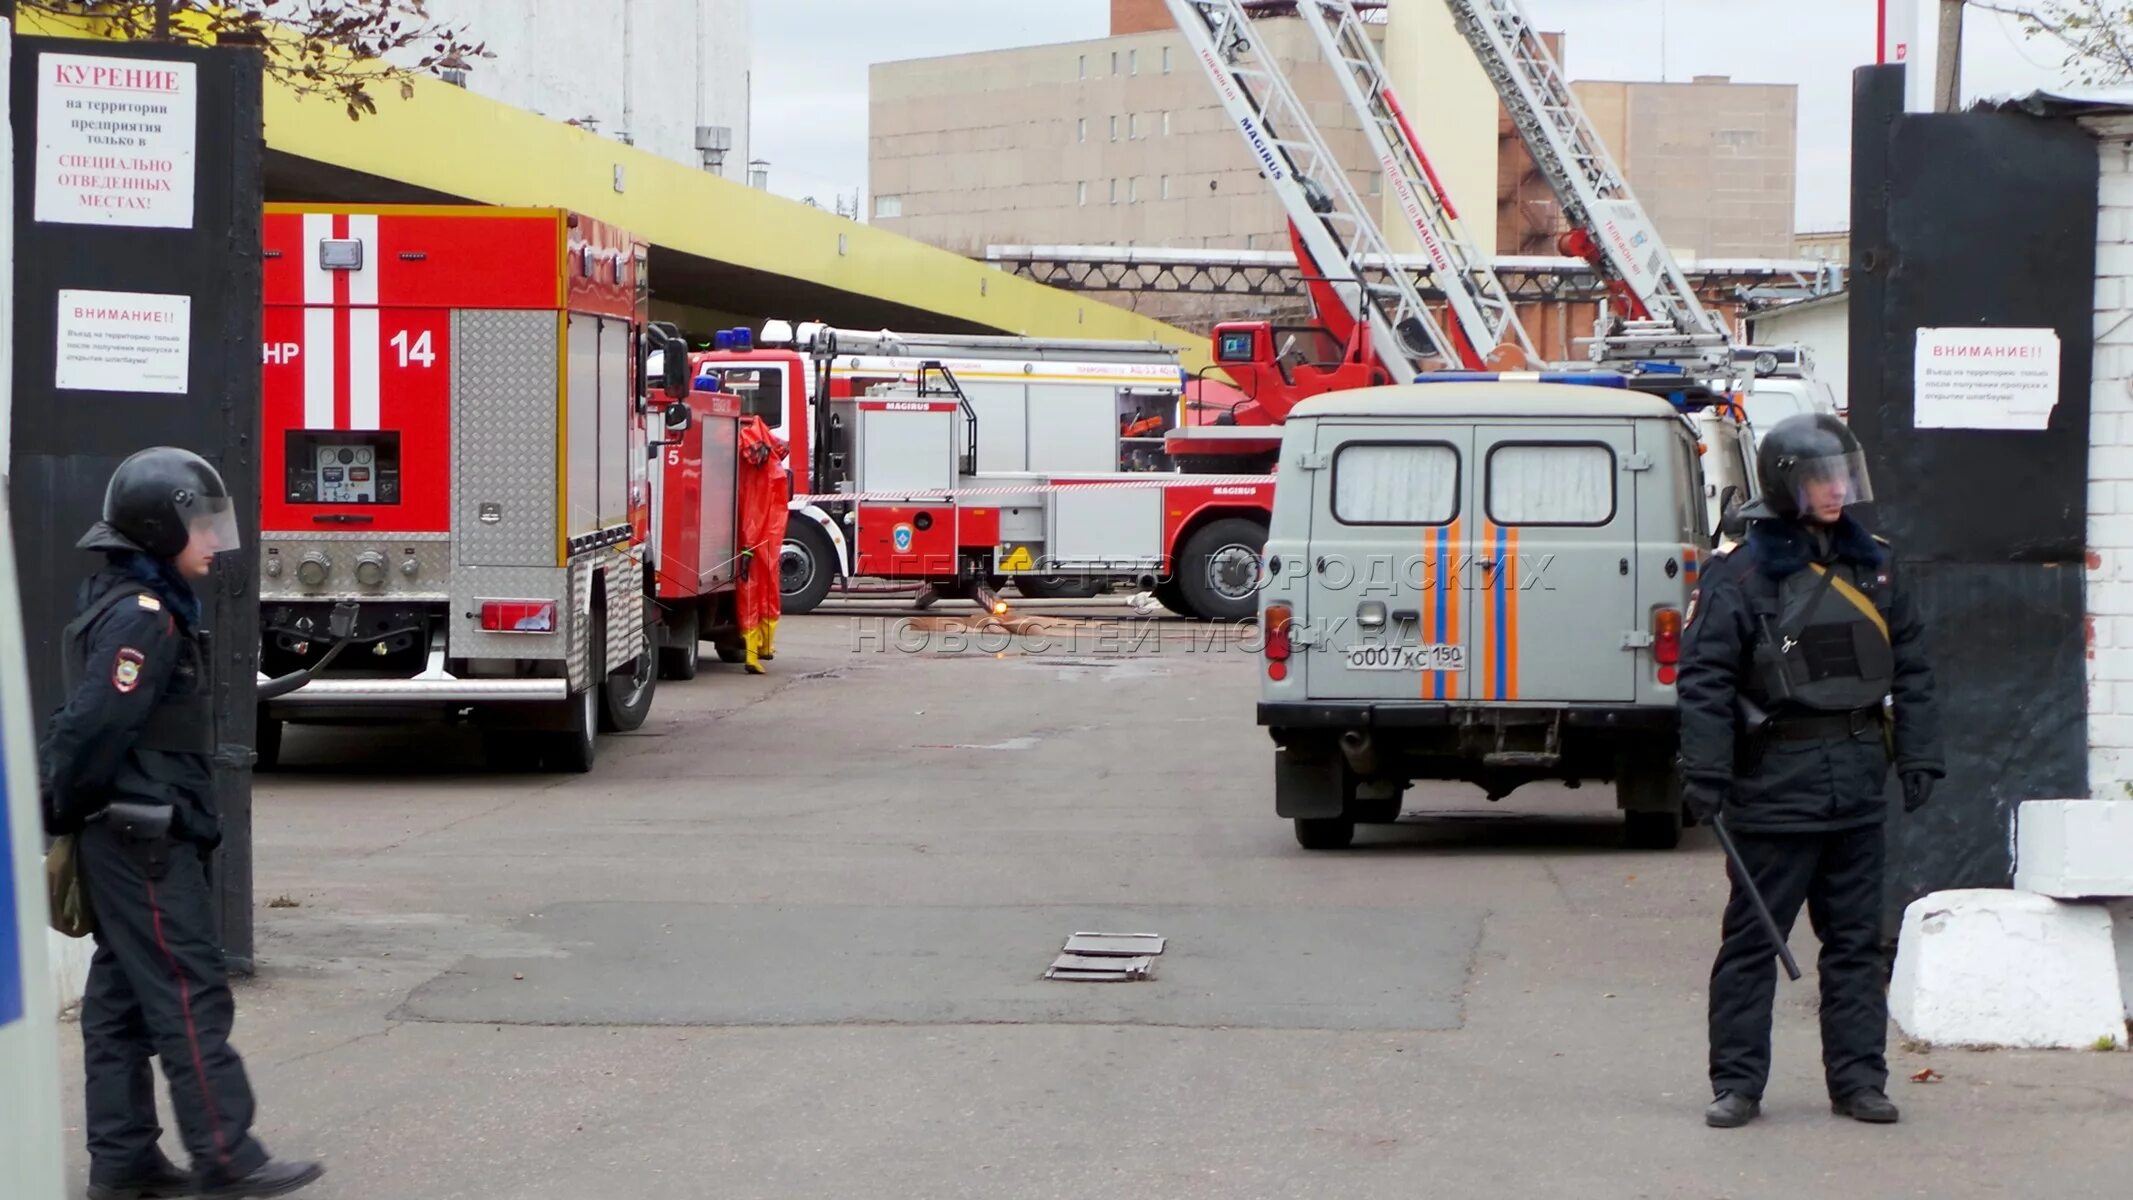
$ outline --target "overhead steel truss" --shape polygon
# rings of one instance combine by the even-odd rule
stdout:
[[[1303,297],[1303,277],[1290,251],[1229,250],[1047,245],[988,246],[986,260],[1016,275],[1066,291],[1228,296],[1266,300]],[[1835,293],[1845,288],[1843,268],[1819,260],[1713,259],[1685,261],[1682,270],[1704,303],[1758,308]],[[1496,256],[1493,267],[1516,303],[1595,301],[1606,297],[1605,283],[1583,259],[1548,256]],[[1381,283],[1384,273],[1379,260],[1366,260],[1367,283]],[[1398,264],[1409,272],[1427,268],[1422,256],[1398,256]],[[1438,299],[1442,294],[1425,288],[1425,295]]]

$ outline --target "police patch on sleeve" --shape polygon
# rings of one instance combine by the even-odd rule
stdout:
[[[112,678],[113,687],[122,694],[131,693],[139,686],[141,669],[145,662],[145,656],[139,651],[130,647],[122,647],[116,652]]]

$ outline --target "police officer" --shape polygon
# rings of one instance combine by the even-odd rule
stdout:
[[[1835,1113],[1874,1123],[1895,1122],[1899,1111],[1886,1095],[1886,1005],[1880,919],[1884,862],[1884,786],[1893,761],[1909,813],[1926,803],[1943,769],[1923,630],[1912,599],[1895,575],[1890,548],[1845,510],[1873,498],[1863,454],[1849,427],[1833,416],[1802,413],[1770,428],[1758,448],[1759,497],[1741,514],[1751,520],[1745,542],[1718,552],[1691,606],[1679,679],[1682,763],[1688,807],[1703,821],[1721,816],[1754,883],[1787,934],[1804,902],[1819,940],[1820,1018],[1826,1083]],[[1757,1116],[1769,1072],[1776,950],[1729,864],[1732,892],[1709,985],[1709,1071],[1715,1098],[1704,1114],[1711,1127],[1738,1127]]]
[[[108,482],[102,517],[77,544],[105,555],[108,563],[83,586],[78,616],[63,633],[66,701],[48,724],[41,759],[49,831],[77,835],[81,876],[96,922],[96,944],[81,1010],[91,1200],[195,1195],[224,1198],[280,1196],[299,1189],[323,1174],[319,1164],[275,1161],[249,1133],[255,1104],[242,1062],[229,1042],[234,1006],[213,918],[204,863],[221,838],[212,793],[213,714],[195,581],[208,577],[215,555],[240,546],[230,497],[218,473],[197,454],[159,446],[125,459]],[[162,1152],[149,1060],[159,1056],[193,1172],[179,1171]]]

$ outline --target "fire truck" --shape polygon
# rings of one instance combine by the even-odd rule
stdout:
[[[1052,595],[1116,581],[1146,584],[1174,611],[1206,619],[1235,620],[1251,615],[1272,490],[1270,477],[1182,476],[1170,466],[1163,439],[1176,426],[1187,379],[1174,348],[1157,343],[869,332],[771,321],[757,347],[744,331],[731,331],[698,369],[719,372],[726,391],[777,395],[784,413],[774,424],[791,447],[794,496],[781,572],[786,612],[805,612],[818,605],[841,575],[926,584],[949,594],[970,595],[1012,582],[1026,595]]]
[[[440,717],[478,725],[495,765],[590,770],[600,732],[633,730],[644,722],[656,691],[657,610],[647,568],[656,547],[654,533],[650,353],[661,350],[661,434],[685,433],[692,420],[685,343],[647,320],[647,246],[616,227],[564,210],[434,206],[341,207],[270,204],[264,218],[260,763],[278,759],[283,721],[338,724]],[[314,677],[281,695],[265,685],[309,668]]]

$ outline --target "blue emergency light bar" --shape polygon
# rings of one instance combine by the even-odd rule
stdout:
[[[714,337],[714,350],[722,352],[745,352],[753,349],[753,338],[750,330],[744,327],[717,331]]]
[[[1506,382],[1549,383],[1618,388],[1628,387],[1627,377],[1615,372],[1515,372],[1441,371],[1421,374],[1416,377],[1415,383]]]

